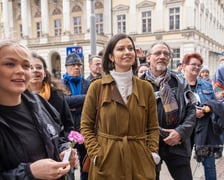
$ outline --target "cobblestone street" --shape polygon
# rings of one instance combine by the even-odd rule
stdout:
[[[193,178],[195,180],[204,180],[204,172],[202,163],[197,163],[197,161],[196,160],[192,158],[191,163]],[[221,158],[216,160],[217,176],[217,180],[224,180],[224,157]],[[172,180],[172,179],[169,173],[165,164],[164,162],[163,165],[161,173],[161,179],[159,180]],[[77,169],[75,175],[75,180],[80,180],[79,173],[79,169]]]

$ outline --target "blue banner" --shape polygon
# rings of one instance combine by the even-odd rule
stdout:
[[[83,58],[83,50],[81,46],[73,46],[71,47],[66,47],[66,54],[67,56],[72,53],[74,53],[80,56],[80,58]]]

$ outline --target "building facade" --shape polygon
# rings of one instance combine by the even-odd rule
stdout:
[[[19,40],[28,46],[31,50],[35,51],[41,55],[46,59],[49,70],[58,69],[62,75],[65,71],[65,59],[68,53],[75,50],[81,54],[84,64],[84,73],[86,77],[89,73],[88,64],[88,58],[91,53],[92,28],[91,24],[92,20],[91,18],[94,14],[96,38],[95,48],[97,53],[105,47],[108,40],[111,36],[117,33],[126,33],[132,36],[137,47],[141,47],[146,52],[155,41],[165,41],[170,45],[173,51],[173,59],[171,63],[171,68],[174,68],[177,63],[181,61],[185,53],[192,52],[197,52],[201,54],[205,60],[205,64],[210,68],[211,74],[213,74],[218,64],[218,58],[224,50],[224,0],[121,0],[25,0],[0,0],[1,5],[0,34],[1,39],[10,39]]]

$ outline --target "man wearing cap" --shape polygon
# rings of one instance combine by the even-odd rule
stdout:
[[[80,124],[82,108],[89,85],[89,81],[85,80],[82,74],[81,73],[83,63],[82,62],[81,58],[76,54],[71,54],[67,56],[65,64],[66,69],[66,73],[63,76],[63,81],[66,86],[66,96],[66,100],[70,108],[73,117],[75,129],[76,131],[80,131]],[[86,153],[86,150],[83,144],[79,146],[77,143],[76,147],[78,151],[80,164],[80,168],[81,180],[87,180],[88,178],[88,174],[83,172],[82,171],[82,162],[84,157]]]

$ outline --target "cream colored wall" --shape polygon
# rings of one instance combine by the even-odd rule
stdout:
[[[188,52],[197,51],[201,53],[208,59],[208,55],[210,51],[219,52],[223,51],[224,47],[219,46],[224,43],[224,34],[219,32],[215,33],[208,32],[204,29],[205,34],[200,34],[200,35],[195,32],[193,36],[187,37],[178,31],[172,33],[168,31],[168,12],[166,3],[163,3],[163,31],[161,34],[162,40],[166,41],[174,48],[180,48],[181,52],[181,59],[183,54]],[[71,13],[70,22],[70,30],[73,35],[73,16],[82,16],[82,35],[77,37],[79,41],[74,40],[73,45],[82,45],[84,53],[85,75],[88,75],[89,71],[88,66],[88,56],[91,52],[89,38],[90,40],[90,36],[87,32],[87,21],[89,17],[86,16],[86,7],[85,9],[86,0],[81,0],[77,1],[70,1],[70,5],[71,9],[77,2],[83,8],[82,11],[78,12]],[[145,34],[141,34],[141,25],[140,15],[138,9],[136,9],[136,23],[130,17],[130,4],[131,0],[112,0],[112,9],[119,5],[125,5],[129,6],[129,10],[127,12],[127,29],[128,31],[133,24],[137,27],[136,28],[137,35],[132,35],[134,36],[136,45],[141,47],[146,51],[152,43],[155,42],[158,35],[156,32]],[[64,60],[66,55],[65,50],[67,46],[72,46],[72,44],[65,41],[61,41],[62,37],[59,37],[54,39],[51,43],[42,45],[37,48],[35,46],[31,46],[31,49],[35,49],[48,60],[48,66],[51,66],[49,57],[51,56],[52,52],[58,52],[61,56],[61,68],[64,72]],[[52,12],[55,6],[52,0],[49,0],[49,37],[54,38],[54,19],[61,19],[62,25],[62,35],[64,31],[63,28],[63,21],[62,0],[60,0],[58,6],[62,13],[61,15],[52,16]],[[218,1],[210,1],[210,4],[207,4],[208,1],[204,1],[205,9],[208,10],[210,16],[211,15],[218,20],[218,18],[223,25],[222,17],[224,16],[223,8],[217,6]],[[187,11],[186,5],[189,0],[182,0],[184,1],[177,0],[178,7],[181,3],[181,30],[186,29],[187,23],[187,18],[191,17],[194,21],[196,14],[188,14]],[[14,23],[16,39],[20,38],[19,28],[19,24],[21,24],[20,11],[18,7],[18,3],[21,0],[13,0],[13,9]],[[28,37],[39,41],[41,40],[36,38],[36,22],[41,20],[41,18],[34,18],[32,14],[32,37]],[[98,38],[97,51],[98,53],[104,47],[107,42],[106,38],[102,40]],[[215,69],[214,65],[216,60],[213,54],[208,61],[206,60],[207,64],[211,65],[211,68]],[[34,13],[35,9],[34,4],[34,0],[29,0],[31,3],[32,13]],[[154,19],[152,25],[152,30],[155,31],[156,29],[156,22]],[[194,2],[190,8],[194,8],[198,11],[200,11],[200,7],[196,7]],[[214,30],[214,27],[208,23],[207,25],[208,30]],[[103,12],[103,9],[95,9],[95,13]],[[135,0],[136,5],[146,0]],[[152,9],[153,11],[152,17],[155,18],[155,9]],[[160,1],[158,0],[148,0],[155,3]],[[51,46],[55,43],[61,44],[59,46]],[[114,27],[115,21],[113,18],[112,27]],[[216,42],[212,39],[216,37]],[[203,1],[198,1],[200,6],[200,4]],[[0,10],[0,16],[2,13],[0,8]],[[100,0],[100,2],[105,2],[105,0],[103,1]],[[2,24],[3,20],[0,20]],[[114,19],[114,14],[112,16]],[[2,33],[0,33],[1,38]]]

